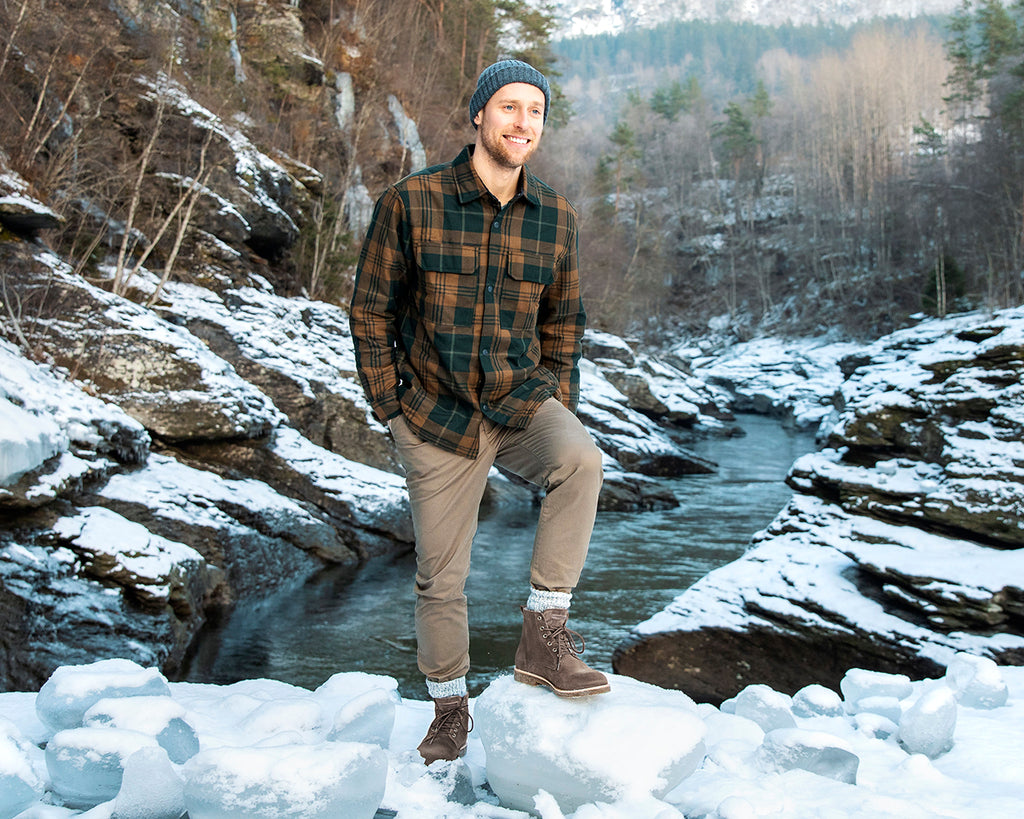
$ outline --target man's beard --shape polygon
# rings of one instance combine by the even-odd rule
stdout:
[[[539,143],[536,139],[532,139],[524,152],[518,152],[514,154],[507,144],[503,137],[503,130],[493,128],[481,130],[481,145],[495,164],[508,169],[516,169],[527,163],[534,154]]]

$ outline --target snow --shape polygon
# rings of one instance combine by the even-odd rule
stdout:
[[[69,449],[96,451],[113,429],[125,429],[144,448],[150,440],[141,425],[116,406],[92,397],[51,369],[27,360],[8,340],[0,339],[0,487],[12,484],[21,474],[36,469],[56,455],[63,456],[48,480],[51,485],[58,485],[62,480],[81,473],[86,463],[70,454]]]
[[[824,23],[847,25],[877,17],[914,17],[919,15],[951,13],[960,0],[805,0],[744,0],[740,2],[723,3],[718,0],[632,0],[626,3],[609,0],[559,0],[554,4],[556,25],[554,35],[558,39],[605,34],[618,34],[633,28],[649,28],[672,21],[718,20],[743,21],[765,26],[792,25],[814,25]]]
[[[662,819],[831,818],[988,819],[1016,816],[1024,796],[1024,767],[1019,762],[1024,726],[1024,667],[1001,667],[989,660],[959,653],[942,678],[921,680],[859,669],[850,669],[837,692],[812,684],[791,697],[762,685],[750,686],[720,708],[626,677],[610,675],[610,694],[570,701],[501,675],[470,704],[475,723],[464,759],[424,766],[415,749],[433,715],[430,703],[400,698],[394,678],[358,673],[337,673],[313,691],[264,678],[227,685],[168,683],[157,671],[116,659],[59,668],[39,692],[0,693],[0,818],[43,819],[81,815],[91,819],[178,819],[186,809],[192,819],[239,817],[398,817],[402,819]],[[156,736],[174,720],[187,724],[197,738],[186,759],[172,760]],[[893,703],[893,721],[866,710],[884,700]]]
[[[0,486],[12,484],[23,474],[40,466],[48,459],[66,450],[68,446],[67,436],[55,421],[48,417],[35,415],[15,405],[5,398],[0,398]]]

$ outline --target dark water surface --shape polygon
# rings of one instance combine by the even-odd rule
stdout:
[[[584,573],[570,610],[570,626],[585,637],[587,663],[610,672],[612,651],[636,625],[664,608],[671,600],[711,570],[740,556],[754,533],[774,519],[792,494],[783,480],[794,459],[814,449],[813,432],[785,430],[775,419],[744,415],[737,420],[747,434],[742,437],[709,439],[686,444],[691,450],[718,463],[717,473],[664,480],[681,502],[677,509],[642,513],[600,513]],[[415,563],[411,554],[391,560],[379,560],[355,573],[328,569],[309,582],[257,602],[240,604],[227,619],[204,633],[183,678],[188,681],[226,684],[242,679],[269,677],[312,689],[338,671],[360,671],[395,676],[403,696],[426,699],[422,676],[416,668],[412,586]],[[521,622],[519,607],[526,599],[536,507],[516,504],[495,509],[482,519],[474,548],[468,585],[472,663],[469,679],[470,694],[476,696],[498,674],[511,669]]]

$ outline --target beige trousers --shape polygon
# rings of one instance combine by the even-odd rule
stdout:
[[[468,614],[464,586],[469,573],[471,545],[477,528],[479,508],[490,469],[496,463],[546,490],[540,509],[531,562],[530,583],[540,589],[567,591],[574,589],[583,568],[594,523],[602,478],[602,454],[581,422],[555,398],[545,401],[525,429],[510,429],[485,420],[481,426],[479,455],[475,460],[454,454],[418,439],[401,416],[389,422],[405,472],[412,508],[417,560],[415,617],[419,668],[428,679],[443,682],[464,676],[470,668]]]

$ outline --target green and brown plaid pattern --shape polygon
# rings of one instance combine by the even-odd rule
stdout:
[[[579,391],[579,361],[586,316],[580,299],[576,213],[568,201],[524,169],[521,191],[504,209],[484,187],[471,167],[471,148],[465,148],[453,162],[417,172],[389,188],[379,199],[360,257],[350,315],[358,372],[374,413],[382,422],[401,414],[421,439],[470,458],[477,456],[479,424],[483,415],[500,424],[523,428],[544,399],[555,396],[575,412]]]

